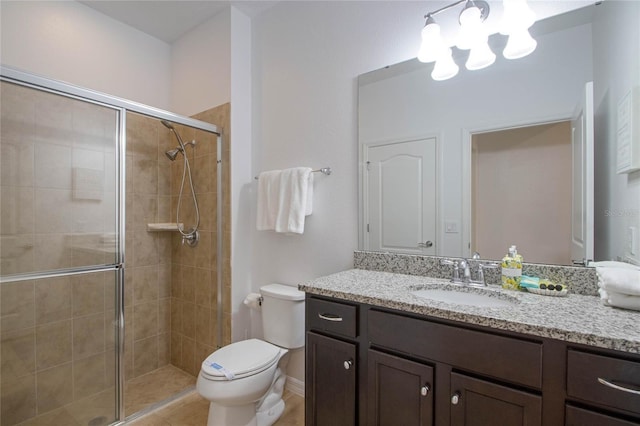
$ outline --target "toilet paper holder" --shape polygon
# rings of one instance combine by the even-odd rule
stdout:
[[[249,293],[246,297],[243,302],[244,304],[245,305],[251,308],[256,308],[260,307],[263,301],[263,297],[258,293]]]

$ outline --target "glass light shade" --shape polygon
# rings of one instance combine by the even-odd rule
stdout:
[[[503,52],[503,56],[508,59],[518,59],[527,56],[535,50],[537,46],[537,42],[532,38],[527,29],[522,29],[511,34],[508,39],[507,44]]]
[[[504,10],[500,29],[500,33],[504,35],[510,35],[520,30],[530,28],[535,21],[535,15],[528,5],[526,0],[503,0],[503,6]]]
[[[486,42],[473,47],[470,51],[468,59],[465,65],[468,70],[478,70],[487,67],[491,65],[495,62],[496,56],[492,51]]]
[[[433,62],[441,55],[442,55],[445,48],[444,42],[440,34],[440,26],[434,22],[428,22],[423,29],[421,33],[422,40],[419,52],[418,51],[417,59],[421,62]]]
[[[449,79],[458,74],[459,68],[453,60],[452,56],[452,52],[450,48],[447,48],[447,52],[439,57],[436,62],[433,70],[430,76],[435,80],[440,81]]]
[[[484,32],[482,27],[481,10],[477,7],[474,6],[470,7],[466,7],[461,13],[459,18],[460,24],[460,31],[458,35],[456,46],[460,49],[466,50],[471,49],[476,42],[478,38],[482,36]]]

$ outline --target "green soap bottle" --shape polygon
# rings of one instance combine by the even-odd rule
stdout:
[[[509,248],[508,254],[502,259],[502,287],[506,289],[515,290],[521,290],[520,284],[522,273],[522,265],[523,257],[517,253],[516,245],[514,245]]]

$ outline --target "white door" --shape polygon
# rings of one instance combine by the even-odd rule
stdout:
[[[365,231],[365,248],[369,250],[436,255],[436,138],[426,139],[366,147],[365,157],[367,164],[365,171],[366,188],[364,201],[366,226]]]
[[[575,264],[582,264],[586,261],[594,259],[593,247],[594,233],[594,214],[593,187],[594,183],[593,156],[594,133],[593,82],[588,82],[585,87],[585,92],[583,98],[578,104],[572,120],[572,225],[572,259]]]

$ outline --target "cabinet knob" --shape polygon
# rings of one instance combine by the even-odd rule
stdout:
[[[451,401],[451,402],[453,405],[457,405],[459,402],[460,397],[460,393],[458,392],[457,392],[452,396]]]
[[[344,365],[345,370],[349,370],[353,365],[353,360],[351,359],[344,361],[343,365]]]
[[[428,384],[426,385],[425,385],[421,388],[420,392],[422,396],[427,396],[430,390],[430,388]]]

